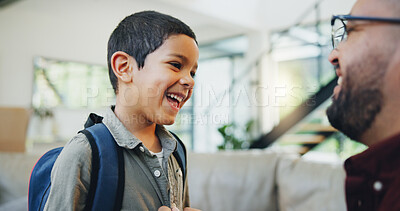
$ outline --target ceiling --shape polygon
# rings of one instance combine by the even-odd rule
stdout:
[[[285,28],[297,22],[305,17],[304,21],[315,21],[316,13],[309,9],[313,7],[318,0],[282,0],[278,1],[270,0],[112,0],[71,0],[67,1],[53,0],[0,0],[0,4],[6,2],[0,9],[0,15],[2,12],[17,13],[28,13],[31,15],[38,15],[52,19],[88,20],[91,24],[86,27],[108,27],[112,29],[124,16],[143,10],[155,10],[169,14],[182,20],[192,27],[198,37],[200,43],[208,42],[226,37],[260,31],[265,31]],[[348,13],[355,0],[322,0],[320,6],[320,14],[322,19],[327,19],[333,14]]]

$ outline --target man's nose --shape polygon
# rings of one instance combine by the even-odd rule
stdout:
[[[333,49],[328,57],[329,62],[334,66],[337,66],[339,64],[339,60],[338,57],[339,53],[337,49]]]

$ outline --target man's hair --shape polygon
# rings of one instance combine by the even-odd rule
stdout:
[[[142,11],[126,17],[122,20],[112,33],[108,42],[108,61],[109,77],[115,93],[118,94],[118,80],[113,71],[111,65],[111,58],[114,53],[118,51],[122,51],[133,57],[137,61],[138,68],[142,68],[145,64],[144,63],[147,55],[153,52],[160,47],[169,36],[173,35],[184,34],[194,39],[196,43],[197,43],[195,34],[188,25],[177,19],[171,16],[153,11]]]

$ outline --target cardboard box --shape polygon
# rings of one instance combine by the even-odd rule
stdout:
[[[27,130],[30,114],[29,110],[24,108],[10,107],[0,107],[0,151],[13,152],[25,152],[26,144],[26,138]]]

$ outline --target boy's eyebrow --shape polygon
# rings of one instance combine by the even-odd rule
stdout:
[[[174,53],[170,54],[170,56],[177,57],[185,61],[186,63],[188,61],[187,57],[183,55]]]

